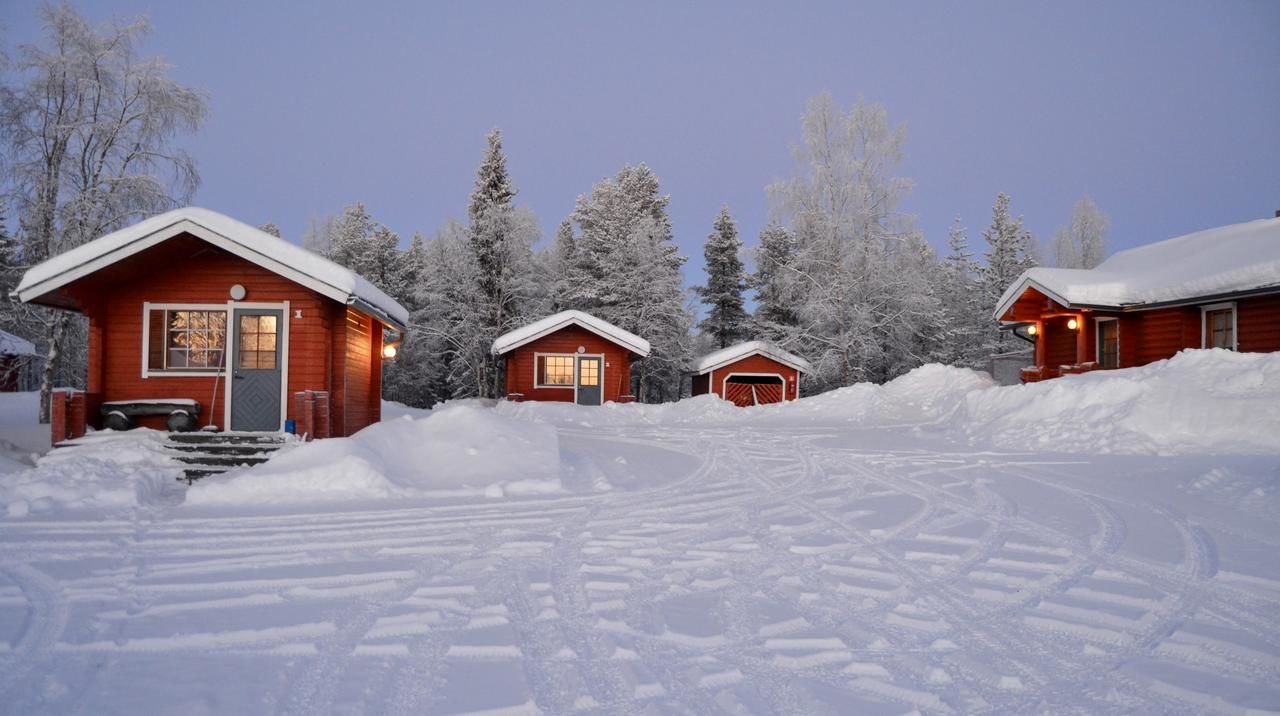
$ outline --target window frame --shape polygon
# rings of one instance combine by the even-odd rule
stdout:
[[[1100,369],[1117,369],[1121,367],[1121,326],[1118,317],[1095,317],[1095,362]],[[1115,324],[1116,336],[1116,365],[1112,367],[1108,367],[1104,365],[1103,356],[1103,341],[1102,324],[1112,322]]]
[[[227,368],[225,359],[229,357],[231,326],[231,313],[227,303],[210,304],[188,303],[160,303],[144,302],[142,310],[141,371],[143,378],[162,377],[214,377],[226,375]],[[224,360],[222,369],[202,368],[187,369],[179,368],[154,367],[150,365],[150,340],[152,328],[150,318],[151,311],[164,311],[166,315],[171,311],[202,311],[223,313],[227,317],[223,345]],[[168,329],[166,317],[166,324],[159,329],[167,333]],[[168,345],[166,334],[165,339],[165,349],[167,355]]]
[[[1210,337],[1207,316],[1211,312],[1230,310],[1231,314],[1231,333],[1232,341],[1229,349],[1238,353],[1238,310],[1236,302],[1232,301],[1204,305],[1200,306],[1201,320],[1201,349],[1209,349],[1208,342]]]
[[[577,391],[577,359],[580,355],[576,353],[552,353],[534,352],[534,364],[533,387],[537,389],[568,389]],[[571,359],[571,382],[567,384],[544,384],[540,382],[540,373],[541,361],[547,357],[565,357]]]

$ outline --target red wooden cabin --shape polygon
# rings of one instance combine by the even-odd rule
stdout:
[[[1208,230],[1117,253],[1092,270],[1036,268],[1026,271],[1001,297],[994,317],[1035,343],[1035,365],[1023,370],[1024,383],[1088,370],[1133,367],[1165,359],[1186,348],[1219,348],[1251,352],[1280,351],[1280,217]]]
[[[584,405],[599,405],[609,401],[632,402],[630,368],[632,359],[648,357],[651,348],[648,341],[587,313],[571,310],[552,315],[500,336],[493,345],[493,354],[505,356],[506,376],[506,398],[517,400],[573,402]]]
[[[146,415],[148,406],[198,405],[197,424],[222,430],[280,431],[288,418],[298,421],[298,432],[320,437],[348,435],[380,419],[381,368],[384,326],[403,332],[408,311],[363,278],[307,250],[216,212],[190,207],[164,213],[76,248],[29,269],[15,292],[21,301],[83,313],[88,319],[88,369],[84,405],[71,413],[98,424],[104,403],[128,413],[144,426],[164,428],[166,415]],[[83,432],[82,424],[69,427],[68,435]]]
[[[801,358],[764,341],[751,341],[728,347],[705,356],[695,364],[692,381],[692,395],[712,393],[739,406],[775,403],[798,399],[801,374],[811,372],[810,364]]]

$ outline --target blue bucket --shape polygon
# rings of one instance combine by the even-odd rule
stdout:
[[[291,434],[296,434],[296,420],[292,419],[286,419],[284,426],[284,432]]]

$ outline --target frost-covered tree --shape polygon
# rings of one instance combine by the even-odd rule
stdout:
[[[587,311],[651,341],[652,354],[633,368],[633,385],[637,398],[648,403],[679,398],[681,378],[691,351],[692,316],[686,304],[681,271],[685,259],[677,251],[667,210],[669,197],[661,194],[658,178],[646,165],[624,167],[616,176],[597,183],[589,195],[580,196],[570,220],[577,228],[576,233],[558,238],[557,247],[571,253],[563,262],[566,279],[560,282],[559,300],[564,307]]]
[[[1053,242],[1055,265],[1061,268],[1094,268],[1106,258],[1106,239],[1109,226],[1109,220],[1087,194],[1073,206],[1069,224],[1055,231]]]
[[[770,223],[760,233],[758,246],[755,253],[756,271],[749,277],[749,285],[755,291],[756,308],[752,318],[753,332],[755,336],[782,346],[789,345],[795,338],[799,323],[797,310],[801,285],[793,264],[796,252],[796,241],[790,231],[776,223]]]
[[[68,4],[50,5],[44,7],[45,44],[20,46],[0,93],[0,135],[3,139],[9,192],[15,199],[24,261],[33,264],[152,214],[186,203],[200,182],[194,160],[176,146],[177,137],[198,130],[208,112],[204,94],[175,82],[162,59],[141,57],[137,47],[150,28],[145,19],[93,27]],[[46,365],[41,381],[41,421],[48,421],[48,394],[66,356],[68,365],[83,372],[83,326],[68,313],[29,309],[25,318],[46,350]]]
[[[989,312],[983,302],[981,285],[979,281],[980,268],[970,247],[966,229],[957,216],[949,231],[947,255],[939,268],[938,281],[942,315],[942,337],[935,355],[935,360],[946,364],[972,368],[984,368],[988,357],[986,339],[991,324]]]
[[[329,234],[330,248],[328,256],[333,261],[351,269],[372,283],[387,294],[403,303],[408,301],[409,289],[403,257],[398,248],[400,241],[399,235],[389,228],[373,220],[364,204],[358,202],[346,208],[332,224]]]
[[[1023,218],[1013,218],[1010,208],[1011,199],[1006,193],[999,193],[992,211],[992,223],[983,233],[988,249],[985,255],[986,263],[982,270],[982,307],[989,318],[1005,290],[1017,280],[1024,271],[1039,264],[1036,238],[1023,226]],[[1007,331],[1001,331],[993,319],[987,318],[986,347],[989,355],[1008,351],[1013,345]]]
[[[264,232],[277,238],[281,238],[281,232],[278,226],[273,222],[268,222],[258,227]]]
[[[740,253],[742,244],[738,236],[737,228],[727,206],[723,206],[704,245],[704,255],[707,284],[694,289],[708,309],[705,319],[698,324],[702,332],[711,336],[716,348],[724,348],[747,338],[749,334],[748,316],[744,308],[745,275]]]
[[[864,380],[884,380],[913,359],[925,316],[911,294],[916,283],[901,273],[916,260],[899,254],[915,251],[918,235],[907,216],[896,211],[912,184],[896,174],[905,140],[905,128],[891,125],[884,107],[859,100],[847,114],[837,108],[830,94],[825,92],[809,100],[802,122],[802,142],[792,149],[798,166],[794,178],[773,184],[769,189],[775,216],[785,221],[795,238],[794,258],[787,271],[795,277],[798,326],[792,347],[814,364],[815,373],[807,378],[810,392]]]
[[[501,334],[521,325],[529,307],[537,302],[537,267],[533,255],[533,244],[537,237],[536,223],[528,211],[519,211],[514,204],[515,190],[511,182],[499,130],[495,129],[486,135],[487,147],[479,168],[468,208],[470,245],[475,256],[478,305],[475,306],[483,335],[477,336],[477,344],[483,346],[483,353],[475,359],[482,362],[481,396],[496,397],[503,393],[503,377],[500,361],[489,354],[488,346]]]

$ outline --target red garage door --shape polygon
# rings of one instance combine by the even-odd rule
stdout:
[[[763,404],[778,403],[783,401],[783,380],[777,376],[730,376],[726,382],[724,398],[742,407]]]

